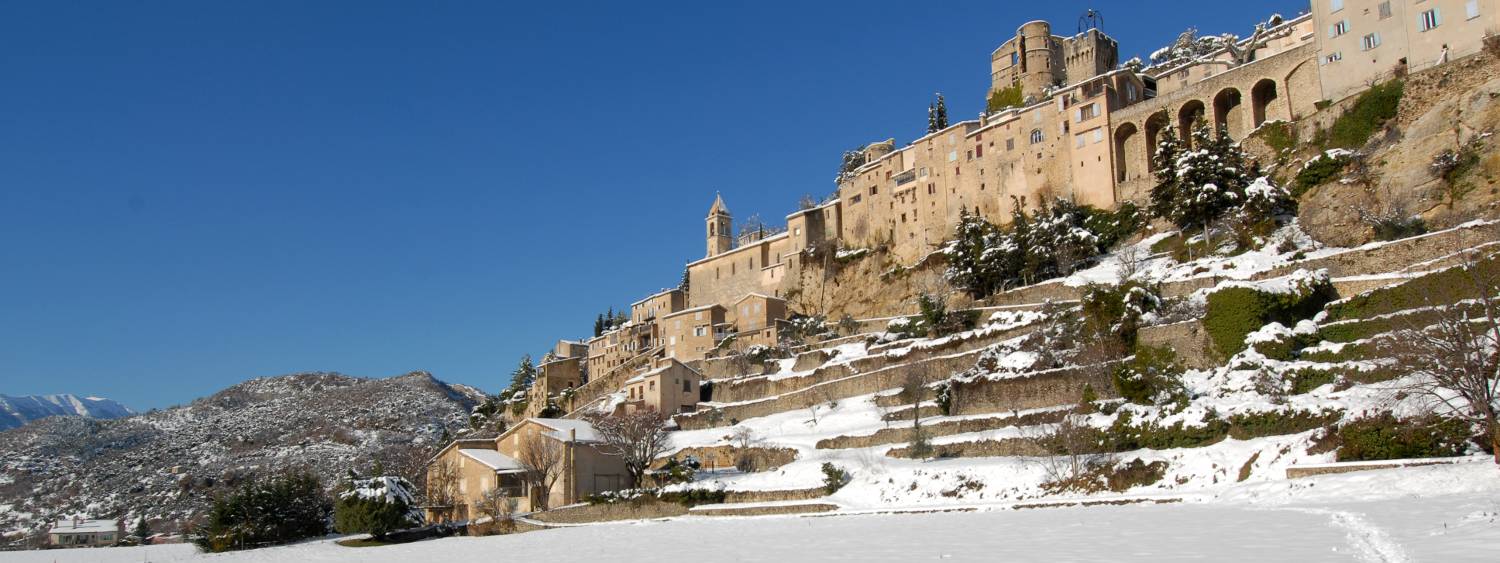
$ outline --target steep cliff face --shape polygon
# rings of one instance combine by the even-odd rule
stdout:
[[[1355,151],[1347,168],[1302,195],[1300,217],[1303,228],[1318,241],[1334,246],[1355,246],[1375,239],[1374,223],[1380,219],[1420,217],[1430,230],[1442,229],[1476,219],[1500,218],[1500,143],[1491,136],[1500,126],[1500,56],[1483,53],[1406,77],[1396,116]],[[1278,175],[1288,184],[1307,163],[1322,152],[1311,141],[1353,104],[1347,99],[1298,124],[1299,147],[1290,153]],[[1460,160],[1457,170],[1445,175],[1433,164],[1446,152]],[[1269,151],[1261,153],[1265,162],[1274,162],[1278,156]]]

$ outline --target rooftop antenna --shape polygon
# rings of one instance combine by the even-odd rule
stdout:
[[[1103,19],[1102,14],[1098,11],[1093,9],[1089,9],[1078,19],[1078,33],[1081,34],[1088,30],[1101,29],[1103,24]]]

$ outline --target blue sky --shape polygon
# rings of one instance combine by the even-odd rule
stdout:
[[[704,254],[702,217],[719,190],[738,220],[754,213],[778,224],[802,194],[827,195],[842,150],[891,136],[903,143],[922,133],[933,92],[944,92],[953,118],[977,116],[988,81],[988,54],[1026,20],[1050,19],[1057,33],[1071,34],[1086,7],[1098,8],[1126,57],[1147,54],[1186,28],[1243,33],[1271,13],[1300,14],[1301,1],[1212,3],[1162,2],[905,2],[434,2],[35,2],[0,3],[0,394],[69,393],[108,396],[140,409],[179,404],[248,378],[314,370],[380,378],[418,369],[495,392],[523,353],[540,354],[558,337],[586,337],[596,314],[678,282],[683,264]]]

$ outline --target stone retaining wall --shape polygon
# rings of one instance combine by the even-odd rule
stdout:
[[[798,504],[744,507],[714,506],[713,505],[700,507],[691,513],[706,516],[751,516],[797,514],[819,513],[837,510],[837,505],[826,503],[809,503],[807,504]]]
[[[1016,411],[1076,404],[1081,400],[1083,387],[1090,384],[1100,399],[1117,398],[1116,392],[1105,369],[1088,369],[1067,368],[1034,373],[1026,376],[997,379],[982,379],[953,385],[951,413],[957,415]]]
[[[1049,454],[1046,450],[1036,444],[1031,440],[1019,438],[1008,438],[1000,440],[983,440],[950,444],[933,445],[933,456],[939,458],[976,457],[1041,456]],[[909,458],[909,448],[901,447],[889,450],[886,455],[895,458]]]
[[[818,488],[782,490],[748,491],[726,491],[725,503],[731,503],[768,502],[806,500],[820,498],[827,495],[826,489]]]
[[[1019,417],[1013,416],[1003,416],[947,421],[925,424],[921,427],[928,437],[935,437],[997,429],[1012,426],[1027,426],[1059,422],[1068,412],[1060,410],[1026,414]],[[861,448],[889,444],[910,442],[913,437],[913,428],[908,425],[897,427],[883,428],[873,434],[856,436],[841,436],[820,440],[815,446],[819,449],[834,449]]]
[[[954,355],[923,359],[899,365],[819,383],[774,398],[719,407],[719,425],[729,425],[737,421],[805,408],[812,405],[874,393],[899,387],[908,370],[922,369],[945,375],[965,370],[973,366],[980,354],[980,349]],[[708,420],[707,411],[701,408],[698,412],[678,415],[673,418],[683,430],[693,430],[714,427]]]
[[[1197,369],[1206,369],[1214,367],[1219,364],[1214,358],[1212,343],[1199,318],[1171,324],[1141,327],[1138,332],[1138,344],[1171,349],[1186,367]]]
[[[653,499],[637,501],[608,504],[580,505],[535,513],[529,518],[546,523],[560,523],[569,524],[659,518],[685,515],[688,509],[681,504],[663,502]]]
[[[761,447],[741,448],[726,445],[722,446],[685,448],[673,453],[670,457],[681,459],[690,456],[700,461],[702,469],[714,469],[740,466],[740,460],[747,461],[744,465],[754,471],[772,470],[791,463],[797,459],[797,451],[790,448],[767,448]],[[659,468],[667,462],[667,458],[662,458],[653,463],[653,468]]]

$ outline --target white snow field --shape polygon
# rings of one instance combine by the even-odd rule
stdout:
[[[204,555],[187,545],[3,553],[0,562],[161,562],[184,561],[247,562],[287,561],[332,562],[489,561],[634,561],[707,559],[717,561],[1107,561],[1341,561],[1374,562],[1437,561],[1500,561],[1500,467],[1478,461],[1459,464],[1361,472],[1304,479],[1236,485],[1216,492],[1181,497],[1182,503],[1021,509],[998,505],[966,507],[974,512],[850,513],[829,516],[689,517],[654,521],[582,525],[509,536],[441,539],[387,547],[345,548],[328,540],[221,555]]]

